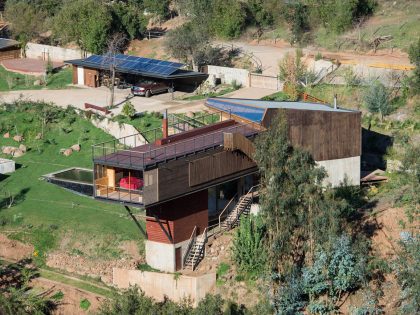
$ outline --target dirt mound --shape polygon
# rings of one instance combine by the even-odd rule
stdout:
[[[111,284],[112,282],[112,278],[113,268],[136,269],[137,265],[143,262],[142,259],[135,260],[135,259],[104,260],[93,260],[82,256],[72,255],[65,253],[50,253],[47,257],[46,265],[50,267],[64,270],[71,273],[75,273],[80,275],[84,275],[95,278],[100,278],[104,283]]]
[[[99,309],[100,305],[104,299],[103,297],[74,287],[57,282],[45,279],[46,278],[37,278],[31,281],[31,285],[42,292],[48,291],[50,297],[57,293],[61,291],[63,293],[63,297],[58,305],[56,310],[52,311],[54,315],[61,315],[72,314],[76,315],[83,314],[88,314],[96,311]],[[80,302],[86,298],[91,304],[87,311],[82,310],[80,307]]]
[[[0,256],[8,260],[16,261],[21,260],[28,257],[31,257],[34,251],[34,246],[27,244],[14,240],[9,239],[6,235],[0,233]]]

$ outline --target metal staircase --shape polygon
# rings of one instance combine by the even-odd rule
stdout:
[[[251,205],[253,198],[251,194],[248,194],[241,196],[238,202],[234,208],[228,215],[225,220],[221,223],[222,228],[225,230],[229,230],[233,228],[238,225],[239,225],[239,222],[241,215],[248,215],[250,210]]]
[[[184,269],[189,268],[194,271],[199,262],[204,258],[205,254],[205,248],[207,241],[207,228],[205,229],[203,234],[198,237],[194,235],[196,232],[196,227],[195,227],[191,238],[183,259],[183,265]]]
[[[250,210],[254,197],[258,196],[258,191],[255,189],[260,186],[257,185],[250,188],[246,195],[241,196],[236,204],[234,204],[235,196],[231,199],[219,216],[219,224],[205,229],[203,234],[197,236],[197,228],[195,226],[183,258],[183,269],[189,268],[194,271],[197,266],[204,257],[205,255],[205,249],[208,239],[214,237],[219,234],[229,230],[239,225],[241,216],[244,215],[249,215]],[[221,218],[225,218],[223,222]]]

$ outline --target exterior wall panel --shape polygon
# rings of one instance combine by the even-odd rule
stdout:
[[[10,48],[6,48],[0,51],[0,61],[12,59],[18,59],[20,58],[21,52],[20,48],[12,47]]]

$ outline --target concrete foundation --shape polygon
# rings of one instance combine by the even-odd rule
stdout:
[[[170,272],[176,272],[176,263],[175,250],[181,246],[181,257],[183,258],[184,255],[189,242],[189,240],[184,241],[176,244],[169,244],[147,240],[146,239],[145,245],[146,261],[148,265],[152,267],[161,271]],[[180,263],[183,263],[182,258]]]
[[[356,186],[360,185],[361,160],[359,156],[346,158],[322,161],[316,161],[317,165],[324,167],[327,172],[328,176],[325,180],[324,184],[330,184],[334,187],[337,187],[347,179],[347,184]]]
[[[13,173],[15,170],[15,162],[12,160],[4,159],[0,159],[0,174],[2,174]]]

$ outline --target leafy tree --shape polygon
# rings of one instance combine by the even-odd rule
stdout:
[[[112,31],[115,33],[121,33],[125,35],[130,40],[141,37],[146,28],[148,22],[145,17],[143,13],[143,5],[139,4],[119,2],[112,3],[112,11],[113,15],[112,20]]]
[[[245,26],[245,22],[246,14],[241,2],[233,0],[215,0],[213,3],[213,9],[211,19],[211,28],[215,35],[222,38],[230,39],[238,37]]]
[[[7,21],[10,22],[10,29],[13,35],[21,44],[23,49],[25,49],[27,43],[31,40],[35,38],[44,31],[44,24],[46,16],[45,12],[41,10],[37,7],[27,2],[13,0],[6,2],[5,10],[4,14]]]
[[[254,22],[257,26],[262,27],[271,26],[273,23],[273,15],[264,4],[265,1],[261,0],[248,0],[247,3],[248,8],[250,16],[248,18]]]
[[[136,113],[135,109],[133,105],[130,101],[127,101],[124,105],[122,109],[122,114],[127,117],[131,119],[133,118]]]
[[[223,308],[224,302],[223,298],[219,295],[215,295],[207,294],[204,299],[202,299],[192,313],[192,314],[196,315],[207,314],[222,315],[223,313]]]
[[[377,81],[370,86],[365,95],[364,100],[368,110],[372,113],[379,113],[381,117],[381,120],[383,120],[384,116],[388,115],[391,111],[391,105],[389,99],[389,94],[386,88],[383,84]]]
[[[154,0],[144,0],[144,6],[147,11],[157,15],[158,16],[164,19],[168,17],[170,12],[169,6],[170,2],[169,0],[162,0],[158,1]]]
[[[197,64],[195,56],[203,47],[207,47],[209,35],[205,29],[199,26],[195,25],[191,22],[190,22],[169,32],[165,44],[167,49],[172,56],[192,65],[193,69],[197,69]]]
[[[108,38],[112,27],[112,12],[110,6],[104,4],[94,0],[75,0],[66,3],[54,19],[54,33],[63,43],[75,42],[84,50],[97,54],[101,54],[106,47]]]
[[[410,44],[409,53],[410,62],[415,65],[414,73],[410,79],[410,83],[411,93],[415,95],[420,93],[420,36],[417,42],[417,43]]]
[[[294,1],[287,4],[284,9],[284,16],[291,29],[291,36],[289,40],[292,45],[296,43],[300,43],[303,41],[304,33],[309,30],[308,17],[307,7],[300,1]]]
[[[282,282],[281,286],[273,298],[274,303],[274,307],[276,311],[276,315],[303,315],[302,311],[307,304],[303,287],[299,273],[295,270],[288,274]]]
[[[240,271],[245,273],[252,278],[260,275],[266,270],[266,254],[263,243],[265,240],[266,231],[264,222],[260,216],[253,216],[250,218],[245,218],[241,220],[241,224],[236,232],[233,244],[233,257]]]

